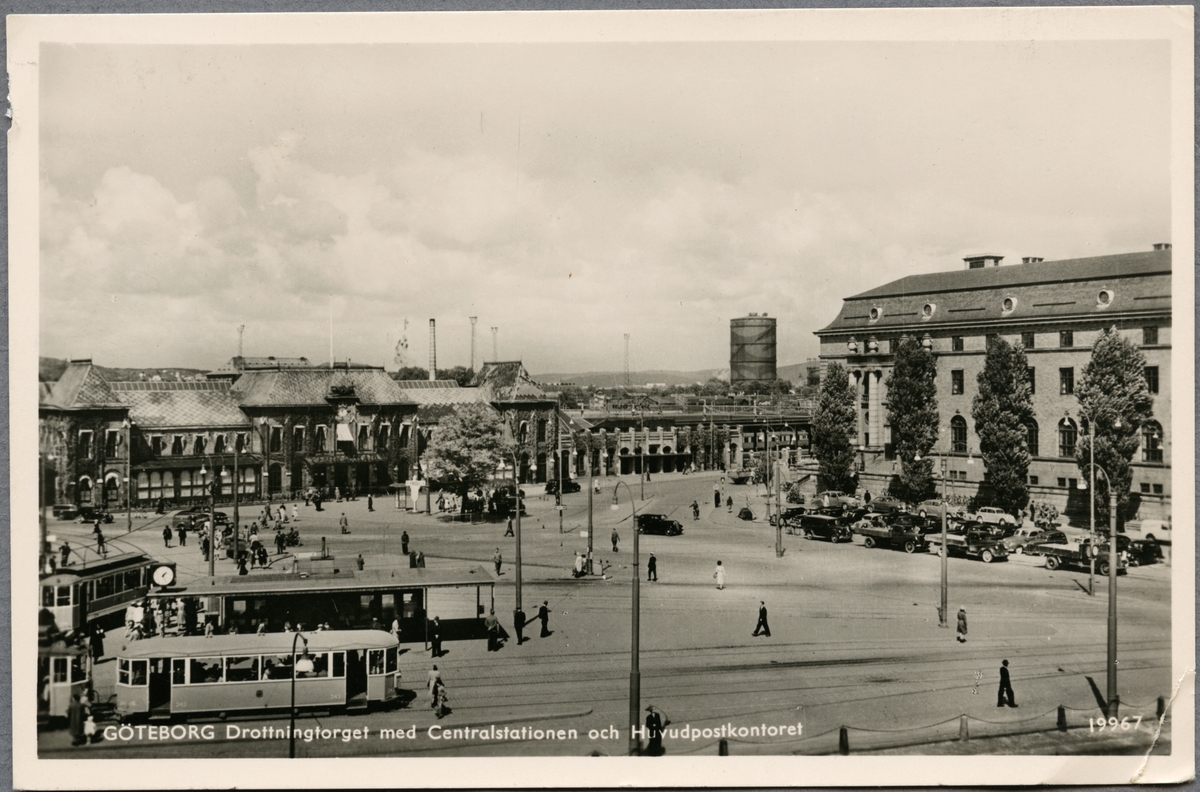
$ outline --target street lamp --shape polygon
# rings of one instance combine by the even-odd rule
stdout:
[[[289,758],[295,758],[295,726],[296,712],[295,691],[296,677],[297,673],[311,673],[314,669],[314,664],[308,653],[308,642],[298,630],[293,639],[292,654],[291,694],[289,737]],[[297,640],[304,640],[304,653],[300,658],[296,658],[296,646]]]
[[[205,482],[204,486],[208,489],[210,504],[208,521],[209,525],[208,538],[209,543],[208,564],[208,573],[210,577],[215,577],[216,544],[215,539],[215,515],[216,479],[220,475],[214,465],[214,479],[211,483],[207,481],[207,468],[203,465],[198,473]]]
[[[941,460],[942,478],[941,533],[940,564],[940,589],[939,628],[949,628],[948,615],[948,528],[947,521],[948,504],[946,494],[946,483],[947,479],[946,460],[944,455],[939,454]],[[914,456],[914,461],[920,461],[921,457],[918,451]]]
[[[640,717],[640,673],[639,662],[640,640],[640,582],[639,559],[639,532],[637,522],[637,505],[627,484],[619,479],[614,489],[611,511],[619,511],[618,493],[619,487],[625,485],[630,498],[633,511],[632,529],[633,533],[632,594],[630,687],[629,700],[629,726],[630,732],[628,748],[630,756],[640,754],[640,742],[636,735]]]
[[[1117,689],[1117,581],[1118,561],[1117,528],[1117,495],[1109,476],[1100,466],[1090,461],[1089,466],[1093,481],[1096,471],[1103,475],[1109,490],[1109,512],[1110,532],[1108,554],[1109,595],[1107,625],[1107,685],[1108,717],[1116,716],[1119,705]],[[1088,551],[1094,568],[1095,534]]]
[[[125,472],[127,511],[127,534],[132,531],[131,502],[132,498],[130,484],[132,479],[131,472],[132,442],[131,444],[131,430],[134,423],[130,418],[126,417],[121,424],[125,430],[125,449],[126,459]]]
[[[1081,412],[1079,416],[1088,422],[1089,450],[1089,463],[1090,487],[1093,494],[1095,491],[1095,472],[1097,468],[1094,459],[1094,427],[1095,423],[1092,417]],[[1095,499],[1094,494],[1089,496],[1090,517],[1089,526],[1089,532],[1091,541],[1094,546],[1096,537],[1095,532]],[[1089,583],[1088,590],[1089,596],[1094,596],[1095,560],[1093,556],[1089,560]],[[1118,429],[1122,428],[1122,423],[1118,415],[1114,422],[1113,428]],[[1083,489],[1087,489],[1086,482]]]

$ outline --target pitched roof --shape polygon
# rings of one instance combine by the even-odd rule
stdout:
[[[216,374],[225,374],[242,372],[250,370],[257,370],[281,368],[307,368],[312,366],[306,357],[285,357],[279,358],[272,356],[259,356],[255,357],[235,356],[211,373]]]
[[[232,386],[233,397],[243,406],[267,406],[327,404],[333,387],[352,387],[354,396],[362,404],[413,404],[398,384],[382,368],[329,368],[313,367],[245,372]]]
[[[907,276],[845,299],[837,318],[817,333],[858,329],[865,332],[1000,320],[1016,324],[1060,317],[1099,318],[1116,313],[1170,310],[1171,253],[1169,249],[1114,255]],[[1110,303],[1099,302],[1100,291],[1112,291]],[[872,322],[869,311],[879,308],[879,317]],[[1012,298],[1012,310],[1005,310],[1004,298]],[[924,317],[925,305],[933,306],[932,315]]]
[[[450,388],[459,388],[459,383],[455,380],[446,380],[396,379],[397,383],[404,389],[427,389]]]
[[[48,406],[72,409],[91,407],[122,407],[109,386],[90,361],[72,361],[59,379],[52,387],[50,395],[45,401]]]
[[[491,401],[551,400],[548,396],[526,371],[520,361],[484,363],[474,379],[472,385],[492,391]]]
[[[142,428],[195,427],[203,426],[226,427],[249,426],[249,420],[231,394],[229,383],[219,381],[187,382],[137,382],[115,382],[110,384],[115,396],[130,408],[130,418]]]

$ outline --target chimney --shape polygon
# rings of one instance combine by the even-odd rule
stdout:
[[[436,378],[436,328],[435,319],[429,319],[430,335],[430,357],[428,379],[433,382]]]
[[[1172,248],[1172,244],[1168,242],[1169,243],[1153,243],[1153,250],[1158,251],[1169,250]]]
[[[1000,266],[1003,256],[991,254],[984,255],[970,256],[963,259],[966,263],[968,269],[982,269],[989,266]]]
[[[1043,257],[1030,256],[1022,258],[1022,264],[1028,264],[1039,263],[1044,261]]]

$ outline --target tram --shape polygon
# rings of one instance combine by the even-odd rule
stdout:
[[[67,717],[69,706],[75,694],[82,695],[90,683],[90,660],[86,647],[70,644],[62,640],[56,640],[48,645],[38,646],[38,726],[44,726]]]
[[[143,554],[134,552],[122,553],[114,550],[105,557],[88,554],[77,563],[60,567],[52,574],[42,576],[39,582],[41,607],[52,613],[59,628],[63,631],[81,630],[96,622],[109,629],[121,625],[126,604],[146,596],[153,582],[163,586],[161,575],[167,574],[174,581],[174,564],[157,562]]]
[[[389,704],[398,697],[397,637],[379,630],[330,630],[312,632],[163,637],[128,642],[117,651],[116,710],[124,718],[168,719],[181,716],[242,711],[286,710],[292,706],[292,679],[295,670],[294,700],[296,708],[335,708],[364,711],[374,705]]]

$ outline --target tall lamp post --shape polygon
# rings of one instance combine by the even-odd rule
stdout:
[[[295,691],[296,677],[297,673],[311,673],[314,669],[314,664],[307,652],[308,642],[298,630],[293,638],[292,655],[291,693],[289,735],[289,758],[295,758],[295,730],[296,710]],[[296,658],[296,645],[298,640],[304,640],[304,653],[300,658]]]
[[[1112,717],[1118,715],[1119,701],[1117,686],[1117,576],[1119,558],[1117,540],[1117,494],[1107,473],[1097,464],[1090,462],[1089,467],[1093,482],[1096,471],[1104,477],[1109,489],[1109,517],[1108,576],[1109,580],[1108,593],[1107,640],[1107,686],[1108,716]],[[1096,549],[1094,534],[1088,555],[1094,560]]]
[[[947,515],[949,506],[946,497],[947,468],[945,455],[939,455],[941,459],[942,485],[941,525],[940,570],[940,588],[939,627],[944,628],[949,627],[948,616],[948,549],[947,545],[948,523]],[[920,461],[921,457],[918,451],[914,456],[914,461]]]
[[[629,755],[637,755],[640,751],[640,742],[635,731],[639,727],[640,713],[640,672],[639,663],[640,641],[640,588],[639,533],[637,523],[637,505],[627,483],[618,479],[617,484],[614,488],[611,510],[619,511],[618,493],[619,487],[625,485],[630,498],[633,512],[632,524],[633,536],[632,589],[631,643],[631,658],[629,704],[629,738],[628,749]]]
[[[220,473],[214,465],[213,472],[213,481],[207,481],[207,469],[203,464],[199,474],[204,480],[209,495],[208,534],[209,549],[208,558],[208,573],[210,577],[215,577],[216,544],[215,539],[215,506],[216,488]],[[208,462],[211,463],[211,457]]]
[[[1094,460],[1094,420],[1088,415],[1081,413],[1081,417],[1088,422],[1089,452],[1089,466],[1090,486],[1092,493],[1095,492],[1095,474],[1097,467]],[[1089,526],[1090,539],[1094,547],[1096,538],[1095,523],[1095,498],[1093,494],[1089,496],[1090,517]],[[1089,596],[1094,596],[1095,566],[1095,557],[1089,557],[1089,583],[1088,590]],[[1118,416],[1114,422],[1113,427],[1117,429],[1123,428],[1121,421]]]
[[[131,500],[132,502],[131,484],[132,480],[131,471],[132,445],[131,440],[131,430],[134,422],[130,418],[126,417],[122,423],[125,433],[125,452],[126,458],[125,471],[127,518],[127,533],[132,532]]]

